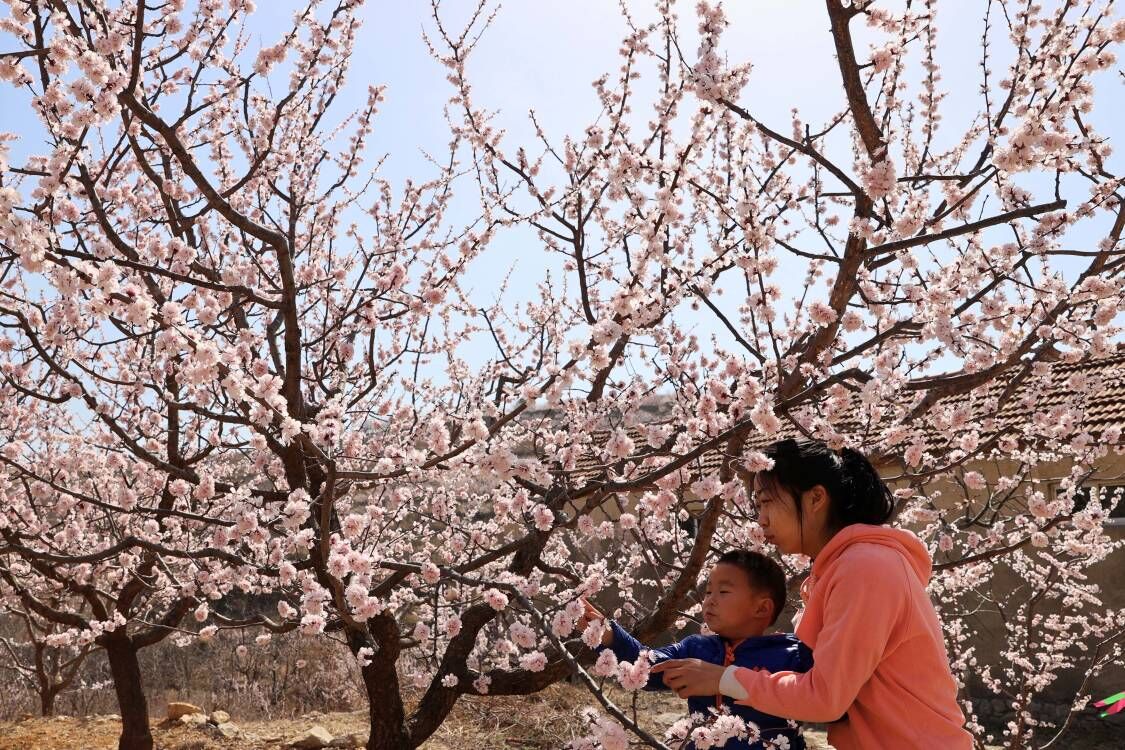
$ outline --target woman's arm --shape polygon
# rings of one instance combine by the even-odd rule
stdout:
[[[902,620],[903,609],[908,599],[909,574],[897,553],[881,554],[876,550],[877,561],[858,559],[840,562],[848,568],[837,570],[835,585],[825,601],[823,626],[817,637],[813,667],[806,673],[783,672],[769,673],[738,668],[733,673],[747,697],[738,701],[766,713],[802,721],[827,722],[838,720],[846,712],[885,654]],[[682,696],[715,694],[721,690],[724,668],[691,660],[660,664],[653,670],[663,673],[666,684]]]
[[[910,598],[910,586],[916,579],[898,552],[878,547],[853,550],[848,559],[840,561],[824,603],[822,626],[817,636],[813,667],[806,673],[781,672],[772,674],[741,669],[734,674],[749,695],[743,702],[765,712],[805,721],[826,722],[836,721],[846,713],[883,658],[903,638],[904,614]]]

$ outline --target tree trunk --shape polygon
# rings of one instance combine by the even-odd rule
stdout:
[[[40,707],[41,717],[52,717],[54,700],[61,686],[53,686],[47,661],[44,657],[45,645],[40,642],[35,642],[35,655],[37,690],[40,700]]]
[[[368,630],[380,646],[370,658],[370,663],[360,668],[369,706],[370,734],[365,750],[412,750],[415,746],[411,740],[406,721],[405,709],[402,700],[396,664],[399,650],[397,624],[388,615],[380,615],[368,622]],[[366,644],[358,634],[349,633],[349,644],[354,655]]]
[[[42,717],[50,717],[54,715],[54,702],[58,691],[49,689],[44,691],[40,692],[40,709]]]
[[[119,634],[115,633],[108,636],[103,642],[110,665],[115,690],[119,705],[122,724],[122,731],[117,750],[153,750],[154,742],[149,725],[147,703],[142,684],[137,652],[131,639],[123,633]]]
[[[361,670],[369,704],[370,736],[365,750],[410,750],[414,747],[406,730],[405,713],[399,690],[397,671],[394,664],[378,666],[374,662]]]

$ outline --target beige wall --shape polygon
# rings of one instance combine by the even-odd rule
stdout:
[[[1125,611],[1125,549],[1120,549],[1090,568],[1088,582],[1099,586],[1103,610]],[[978,660],[982,663],[1001,664],[1001,652],[1006,648],[1005,619],[1013,614],[986,605],[968,619],[981,637],[976,645]],[[1083,653],[1077,644],[1072,644],[1069,653],[1077,661],[1043,695],[1049,702],[1070,701],[1087,677],[1090,654]],[[1070,462],[1046,462],[1035,466],[1031,472],[1032,482],[1050,498],[1056,492],[1060,478],[1069,475]],[[1125,457],[1111,454],[1098,463],[1097,469],[1086,485],[1112,485],[1125,484]],[[1120,690],[1125,684],[1125,669],[1114,667],[1088,681],[1086,692],[1101,697]],[[1001,562],[996,568],[992,585],[999,599],[1025,583]],[[1012,465],[997,465],[983,462],[972,466],[992,482],[1002,473],[1010,473],[1016,468]],[[1115,541],[1125,540],[1125,519],[1111,519],[1106,526],[1108,536]],[[943,507],[952,507],[953,501],[964,497],[963,490],[952,485],[937,488],[943,490]],[[1062,613],[1063,603],[1057,600],[1037,607],[1036,612],[1044,615]],[[982,500],[976,497],[970,511],[980,510]],[[1084,646],[1093,647],[1094,643],[1086,641]]]

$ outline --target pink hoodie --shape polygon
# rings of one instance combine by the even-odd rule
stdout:
[[[795,634],[814,651],[814,666],[808,673],[736,671],[735,675],[749,695],[743,703],[763,712],[806,722],[831,723],[827,739],[838,750],[904,750],[971,750],[973,743],[957,701],[957,688],[951,673],[939,621],[925,589],[931,575],[931,560],[919,539],[908,531],[888,527],[857,524],[844,528],[833,537],[817,557],[801,592],[806,607]]]

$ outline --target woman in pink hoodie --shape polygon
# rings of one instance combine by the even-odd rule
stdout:
[[[689,660],[667,661],[653,667],[680,696],[725,694],[762,712],[800,721],[830,723],[828,741],[838,750],[970,750],[974,743],[964,724],[938,618],[926,591],[932,563],[921,541],[911,532],[886,526],[894,507],[892,494],[865,456],[850,449],[834,451],[821,442],[784,440],[766,450],[774,468],[756,475],[754,490],[761,525],[768,539],[784,554],[802,553],[813,559],[812,572],[800,589],[805,606],[795,634],[813,650],[814,666],[807,673],[759,672]]]

